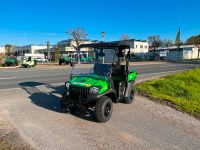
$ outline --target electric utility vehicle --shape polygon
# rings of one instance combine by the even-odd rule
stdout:
[[[24,59],[21,65],[21,66],[25,68],[34,67],[38,64],[37,63],[36,59],[31,57],[30,55],[29,57]]]
[[[69,81],[65,82],[65,88],[62,96],[61,105],[62,110],[66,112],[72,112],[76,108],[80,106],[84,106],[88,108],[94,109],[96,118],[98,122],[102,123],[103,122],[107,122],[110,118],[112,114],[113,108],[113,103],[117,103],[122,102],[129,104],[133,102],[134,98],[134,83],[136,79],[137,73],[135,70],[129,70],[130,50],[130,46],[126,44],[122,43],[111,42],[109,43],[100,43],[86,44],[80,45],[79,49],[84,48],[92,48],[96,54],[96,61],[93,69],[90,73],[86,74],[72,74]],[[112,61],[109,63],[110,59]],[[107,60],[105,59],[107,56]]]

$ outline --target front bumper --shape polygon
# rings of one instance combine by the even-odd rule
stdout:
[[[96,101],[98,94],[96,93],[90,93],[88,89],[78,88],[76,89],[64,89],[63,95],[62,96],[62,100],[66,105],[66,103],[81,104],[79,105],[89,104],[95,101]]]

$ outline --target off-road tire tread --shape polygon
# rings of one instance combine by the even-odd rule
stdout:
[[[95,110],[96,114],[97,121],[101,123],[103,123],[109,120],[110,118],[110,117],[105,120],[104,121],[104,117],[103,119],[101,114],[103,112],[101,111],[102,109],[103,103],[105,103],[106,100],[110,100],[111,104],[112,102],[111,98],[110,98],[107,96],[101,96],[103,97],[99,98],[96,104]],[[112,112],[111,113],[112,115]]]
[[[133,97],[134,98],[130,99],[130,95],[126,98],[124,100],[125,105],[126,104],[130,104],[134,101],[135,97],[135,89],[134,88],[130,89],[134,91],[134,93]]]

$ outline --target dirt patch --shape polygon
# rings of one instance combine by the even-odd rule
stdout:
[[[3,149],[10,150],[26,150],[33,149],[24,141],[25,140],[21,138],[20,135],[16,129],[10,122],[6,120],[4,116],[0,114],[0,150],[5,150]]]

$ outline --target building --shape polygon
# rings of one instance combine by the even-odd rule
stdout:
[[[194,45],[184,45],[180,47],[180,49],[176,46],[167,47],[161,48],[156,49],[156,55],[157,59],[173,61],[180,60],[197,59],[198,57],[199,49]],[[154,55],[154,51],[152,50],[149,51],[150,55]]]
[[[76,46],[77,46],[75,41],[71,39],[67,40],[64,40],[57,43],[57,45],[53,46],[48,49],[47,48],[43,49],[39,49],[35,51],[38,54],[44,54],[47,59],[48,55],[49,52],[50,56],[50,59],[53,60],[55,59],[55,49],[58,48],[60,49],[61,54],[67,54],[68,56],[72,56],[76,58],[77,58],[77,50],[73,47]],[[81,58],[82,57],[88,57],[89,55],[89,53],[90,49],[88,48],[82,48],[80,51]],[[82,39],[81,44],[86,44],[94,42],[95,41],[83,40]]]
[[[148,53],[148,51],[149,45],[147,41],[143,40],[138,40],[132,39],[128,41],[130,45],[131,51],[131,53],[133,53],[137,55],[143,56],[144,54]]]
[[[146,41],[131,39],[132,40],[120,41],[112,41],[115,43],[121,43],[125,44],[124,43],[130,46],[130,51],[131,53],[141,57],[144,57],[148,52],[148,45],[147,41]],[[107,62],[111,62],[113,61],[114,51],[112,50],[108,50],[104,52],[105,54],[104,61]]]
[[[0,54],[5,54],[6,51],[4,46],[1,47],[0,45]]]
[[[24,56],[26,54],[37,54],[37,52],[38,50],[47,49],[47,46],[43,45],[27,45],[29,46],[14,47],[13,51],[15,54],[15,56]]]
[[[57,47],[61,48],[62,53],[65,54],[71,55],[72,54],[77,54],[77,50],[73,47],[76,46],[77,46],[75,41],[71,39],[67,40],[66,40],[59,42],[58,41]],[[87,53],[91,50],[88,48],[83,48],[80,50],[80,54],[87,55],[89,54]],[[86,44],[93,43],[93,41],[87,40],[83,40],[79,43],[84,44]]]

